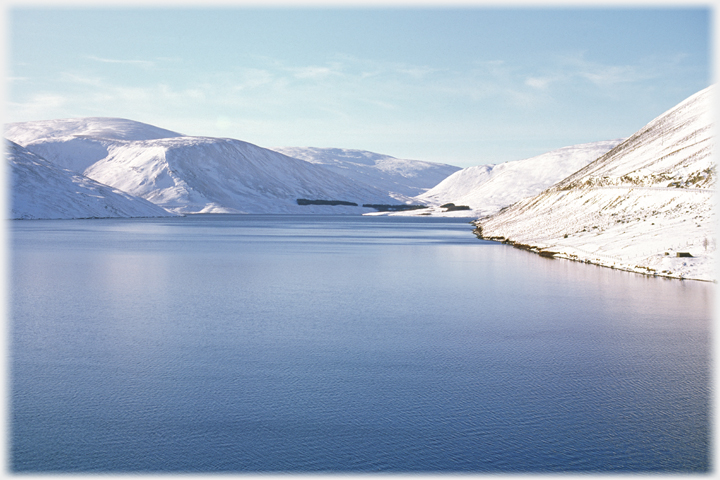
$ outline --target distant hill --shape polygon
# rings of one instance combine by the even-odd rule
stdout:
[[[717,225],[714,206],[716,169],[715,153],[715,86],[711,86],[687,99],[655,119],[625,141],[596,160],[538,195],[521,201],[492,216],[477,220],[478,234],[485,238],[508,241],[542,253],[638,272],[673,277],[712,280],[716,278],[714,258]]]
[[[155,217],[172,216],[175,215],[145,200],[99,183],[80,174],[60,167],[14,143],[6,141],[6,156],[10,166],[9,181],[11,188],[10,202],[11,206],[10,219],[57,219],[119,217]]]
[[[315,164],[321,165],[339,174],[356,181],[371,185],[388,192],[390,196],[401,202],[413,201],[412,197],[416,196],[435,186],[447,177],[460,169],[460,167],[417,160],[400,159],[390,156],[361,150],[333,148],[293,147],[280,147],[272,149],[283,154]]]
[[[564,147],[541,155],[526,159],[497,164],[468,167],[454,173],[428,191],[416,197],[415,202],[433,206],[429,211],[436,215],[447,210],[439,207],[448,203],[470,207],[464,211],[454,211],[449,215],[475,217],[489,215],[520,200],[537,194],[596,159],[620,143],[623,139],[617,139]]]
[[[224,213],[358,213],[360,207],[338,206],[298,205],[297,199],[322,200],[335,200],[359,203],[387,203],[393,200],[385,192],[336,174],[319,166],[238,140],[200,137],[180,137],[168,139],[149,140],[113,145],[107,157],[95,163],[85,171],[88,176],[149,200],[170,210],[183,213],[207,212]]]
[[[225,138],[191,137],[130,120],[111,118],[86,118],[14,123],[6,126],[6,137],[60,167],[70,169],[97,181],[146,199],[169,210],[179,213],[213,212],[218,213],[364,213],[373,209],[343,205],[298,205],[297,199],[338,201],[362,204],[384,204],[399,203],[388,192],[357,180],[340,175],[322,166],[293,158],[243,141]]]
[[[26,144],[70,137],[87,137],[112,140],[145,140],[180,137],[182,134],[140,122],[119,118],[95,117],[86,117],[70,119],[43,120],[28,122],[10,123],[5,126],[5,136],[19,144]]]
[[[123,142],[167,138],[181,137],[181,134],[143,123],[125,119],[115,118],[92,117],[86,118],[47,120],[11,123],[5,125],[5,138],[24,147],[61,167],[82,173],[92,164],[108,156],[110,147]]]

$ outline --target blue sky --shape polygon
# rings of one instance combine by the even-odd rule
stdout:
[[[568,145],[629,136],[654,118],[712,82],[711,33],[712,10],[706,7],[673,8],[664,6],[634,8],[542,7],[491,8],[483,5],[454,8],[425,7],[365,8],[338,7],[210,8],[201,7],[129,8],[10,8],[7,13],[7,122],[90,116],[124,117],[187,134],[236,138],[262,146],[303,146],[357,148],[395,156],[468,166],[526,158]]]

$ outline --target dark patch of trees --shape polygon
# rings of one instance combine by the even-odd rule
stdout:
[[[428,208],[424,205],[409,205],[401,204],[397,205],[383,204],[363,204],[363,207],[372,208],[378,211],[400,211],[421,209]]]
[[[336,206],[340,205],[347,206],[358,206],[358,204],[353,202],[337,200],[315,200],[301,199],[297,199],[297,204],[305,206],[308,205],[325,205]]]
[[[448,203],[441,205],[440,208],[446,208],[445,212],[451,211],[466,210],[470,210],[470,207],[466,205],[456,205],[453,203]]]

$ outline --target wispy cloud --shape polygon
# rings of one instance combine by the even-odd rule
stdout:
[[[160,126],[189,134],[230,136],[267,145],[318,142],[317,138],[348,138],[353,141],[405,136],[409,145],[431,138],[443,143],[483,134],[492,138],[498,131],[525,128],[535,132],[543,126],[535,119],[547,117],[547,110],[567,107],[568,91],[573,90],[573,100],[599,95],[618,100],[643,90],[647,82],[680,62],[677,58],[652,58],[628,65],[598,62],[580,54],[551,57],[532,66],[514,64],[501,59],[476,63],[461,70],[406,63],[381,62],[344,56],[321,62],[305,64],[256,57],[241,66],[228,66],[214,71],[194,70],[179,83],[162,68],[136,77],[126,76],[96,75],[97,70],[67,72],[43,86],[43,91],[8,104],[7,111],[12,121],[83,116],[118,116],[156,122]],[[151,66],[153,62],[133,61],[139,65]]]
[[[626,64],[610,64],[593,61],[586,59],[584,54],[573,56],[568,56],[562,57],[558,60],[559,68],[566,69],[566,78],[574,78],[586,80],[597,86],[602,88],[611,87],[618,84],[625,84],[643,82],[657,77],[659,73],[655,65],[646,61],[646,62],[632,65]]]
[[[400,66],[397,68],[397,72],[407,75],[415,79],[422,79],[441,70],[427,66],[410,66],[406,67]]]
[[[527,77],[525,80],[525,85],[529,86],[536,89],[546,89],[554,79],[547,77]]]
[[[595,88],[599,92],[610,92],[618,86],[640,85],[660,78],[673,68],[677,68],[683,56],[673,56],[665,58],[649,57],[632,64],[613,64],[589,60],[584,52],[570,55],[561,55],[553,57],[543,66],[542,71],[532,73],[525,76],[524,83],[529,87],[540,90],[547,90],[554,87],[561,88],[566,88],[570,86],[590,88]]]
[[[274,59],[261,59],[258,65],[212,72],[199,71],[180,87],[162,74],[146,84],[130,83],[117,76],[99,76],[82,72],[65,72],[61,74],[62,85],[57,83],[47,90],[62,92],[62,96],[48,94],[44,102],[48,113],[32,116],[45,118],[62,108],[72,109],[74,113],[60,116],[105,115],[133,116],[137,112],[161,111],[184,117],[214,112],[213,117],[260,119],[291,117],[302,123],[328,124],[326,128],[338,128],[339,123],[348,127],[368,122],[377,123],[386,115],[392,115],[391,122],[402,122],[404,118],[434,117],[449,120],[450,110],[447,105],[467,104],[468,108],[464,115],[473,116],[483,102],[506,103],[514,108],[531,105],[537,101],[532,90],[517,79],[517,70],[503,62],[491,62],[474,71],[461,72],[407,63],[381,62],[342,56],[324,64],[299,65],[287,63]],[[8,107],[13,112],[24,112],[24,117],[42,110],[43,99],[36,96]],[[112,63],[128,63],[124,61],[88,57]],[[133,61],[139,65],[151,65],[153,62]]]
[[[290,70],[295,78],[301,79],[318,80],[326,79],[326,78],[334,76],[338,77],[342,76],[342,72],[340,72],[337,64],[333,67],[313,66],[295,68],[291,68]]]
[[[101,88],[106,85],[103,78],[99,76],[92,76],[69,72],[61,72],[59,76],[60,80],[66,83],[77,85],[95,86]]]
[[[41,92],[32,96],[23,102],[7,102],[6,110],[11,119],[17,119],[34,120],[60,118],[69,116],[63,113],[65,108],[72,103],[73,98],[54,93]]]
[[[116,59],[105,58],[89,55],[85,58],[98,62],[115,64],[132,65],[140,67],[149,68],[155,67],[156,63],[152,61],[144,60],[138,60]]]

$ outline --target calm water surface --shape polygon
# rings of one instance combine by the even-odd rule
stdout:
[[[706,472],[710,470],[710,329],[714,284],[658,279],[568,261],[547,259],[503,245],[476,240],[466,219],[329,216],[233,216],[201,215],[175,219],[40,221],[11,221],[10,432],[10,469],[19,472],[583,472]]]

